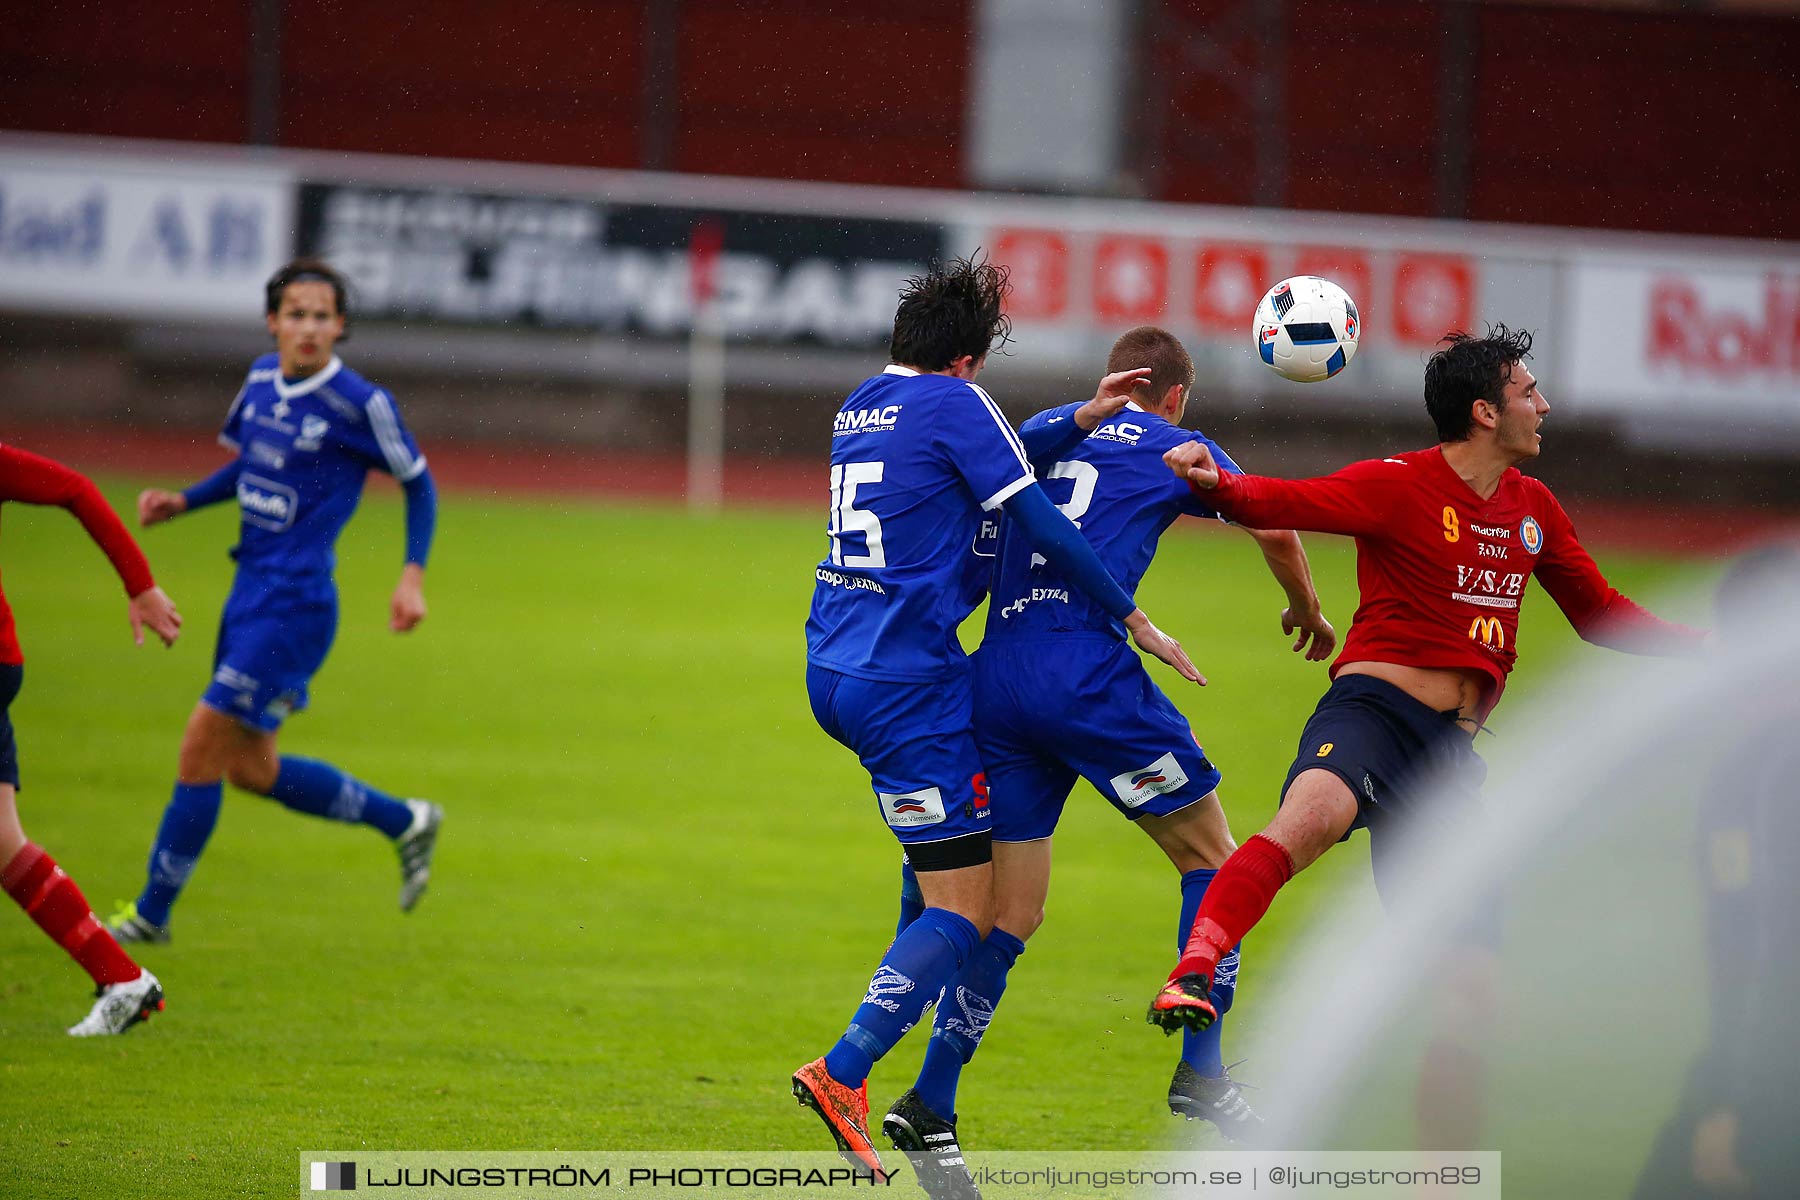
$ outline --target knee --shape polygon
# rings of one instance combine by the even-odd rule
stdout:
[[[994,924],[1022,941],[1028,940],[1044,923],[1045,911],[1042,904],[1003,904],[998,907]]]
[[[259,795],[268,795],[273,789],[278,771],[276,764],[258,757],[245,757],[234,761],[226,768],[225,777],[233,787]]]

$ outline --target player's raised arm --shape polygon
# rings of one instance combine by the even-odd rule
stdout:
[[[1547,501],[1543,533],[1545,545],[1535,564],[1533,573],[1579,635],[1590,643],[1625,652],[1644,655],[1682,656],[1700,653],[1707,636],[1705,631],[1661,619],[1612,588],[1579,540],[1571,521],[1546,487],[1542,491]]]
[[[1041,470],[1075,448],[1107,419],[1121,411],[1132,398],[1135,390],[1147,381],[1151,373],[1151,368],[1134,368],[1109,374],[1100,381],[1094,397],[1088,401],[1064,405],[1035,414],[1020,427],[1019,437],[1033,470]]]
[[[93,483],[84,475],[50,459],[8,446],[0,446],[0,499],[61,507],[72,513],[106,555],[121,579],[130,602],[128,616],[136,642],[141,645],[146,625],[170,646],[179,634],[181,619],[172,601],[157,587],[144,555],[124,525]]]
[[[1189,441],[1166,452],[1164,462],[1178,478],[1184,479],[1206,503],[1237,524],[1262,529],[1288,529],[1367,537],[1381,533],[1390,521],[1395,498],[1413,466],[1397,459],[1371,460],[1351,464],[1330,475],[1306,480],[1289,480],[1238,473],[1222,469],[1206,445]]]

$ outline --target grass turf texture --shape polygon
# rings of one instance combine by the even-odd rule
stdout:
[[[266,800],[229,792],[217,832],[173,920],[175,942],[139,954],[168,987],[169,1010],[125,1037],[76,1042],[62,1033],[88,1006],[85,977],[9,904],[0,917],[0,1195],[292,1195],[300,1149],[825,1149],[824,1131],[788,1095],[788,1075],[840,1033],[893,929],[899,861],[854,758],[815,729],[804,698],[802,625],[822,538],[822,513],[746,512],[703,521],[663,508],[448,498],[427,587],[431,618],[407,638],[385,630],[402,537],[397,495],[376,489],[343,539],[341,633],[305,712],[283,732],[283,750],[322,757],[389,791],[438,799],[448,811],[431,890],[411,917],[396,911],[396,855],[375,832],[295,815]],[[28,659],[24,692],[12,711],[22,751],[24,824],[105,911],[141,886],[146,850],[168,795],[181,726],[207,678],[219,608],[229,583],[232,513],[216,508],[144,534],[145,549],[188,622],[175,650],[130,646],[115,578],[75,523],[61,512],[8,505],[0,552]],[[980,1149],[1130,1149],[1169,1146],[1183,1132],[1161,1102],[1178,1046],[1143,1023],[1142,1012],[1172,953],[1178,880],[1152,845],[1084,787],[1064,817],[1046,927],[1033,940],[960,1096],[965,1147]],[[1212,683],[1201,691],[1156,668],[1227,775],[1222,793],[1240,838],[1260,827],[1325,673],[1288,653],[1276,623],[1280,596],[1249,539],[1226,532],[1171,538],[1140,594],[1147,610],[1185,643]],[[1259,927],[1226,1036],[1257,1021],[1258,977],[1324,892],[1308,876]],[[1579,644],[1540,591],[1527,602],[1515,705]],[[1308,542],[1328,614],[1343,632],[1355,600],[1350,543],[1316,536]],[[1706,568],[1602,555],[1614,583],[1639,596]],[[870,1099],[881,1106],[909,1086],[926,1039],[917,1031],[875,1071]],[[1319,875],[1366,877],[1366,838],[1315,867]],[[116,480],[108,495],[126,512],[135,489]]]

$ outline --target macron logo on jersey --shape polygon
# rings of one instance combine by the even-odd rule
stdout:
[[[1171,752],[1160,757],[1148,766],[1116,775],[1110,781],[1114,791],[1126,808],[1132,809],[1140,806],[1154,796],[1173,792],[1189,783],[1189,778]]]
[[[947,818],[940,790],[937,786],[901,794],[877,793],[886,822],[893,828],[907,828],[941,823]]]
[[[896,426],[903,406],[897,404],[875,408],[840,411],[834,419],[833,437],[855,433],[892,431]]]

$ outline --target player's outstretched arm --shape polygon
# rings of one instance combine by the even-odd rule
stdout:
[[[1175,668],[1185,679],[1204,685],[1205,680],[1177,642],[1156,628],[1112,577],[1080,532],[1052,503],[1034,482],[1015,493],[1003,503],[1005,514],[1016,522],[1030,544],[1078,588],[1102,606],[1112,617],[1123,622],[1137,646]]]
[[[170,646],[179,632],[181,620],[172,602],[156,585],[147,561],[124,524],[89,478],[49,458],[7,446],[0,446],[0,499],[65,508],[80,521],[90,537],[103,550],[119,576],[130,600],[128,617],[136,643],[141,645],[146,625]]]
[[[1351,464],[1329,475],[1305,480],[1291,480],[1237,473],[1220,463],[1206,444],[1191,440],[1164,453],[1165,466],[1192,488],[1201,501],[1239,525],[1263,529],[1288,529],[1378,538],[1389,530],[1411,480],[1412,466],[1400,459],[1369,460]]]
[[[237,459],[233,459],[212,474],[180,493],[161,489],[147,489],[139,494],[137,502],[138,518],[141,526],[148,527],[162,523],[184,513],[235,498],[242,463]]]
[[[1246,532],[1259,544],[1269,570],[1284,591],[1288,602],[1280,617],[1284,634],[1297,636],[1292,648],[1296,652],[1304,651],[1307,661],[1317,662],[1326,660],[1336,648],[1337,636],[1333,627],[1325,617],[1310,574],[1310,567],[1298,534],[1291,530],[1270,531],[1245,528]]]
[[[1649,656],[1690,656],[1704,652],[1708,638],[1706,631],[1661,619],[1612,587],[1579,541],[1570,518],[1545,488],[1548,505],[1543,511],[1543,547],[1532,572],[1580,636],[1588,642],[1618,651]]]

